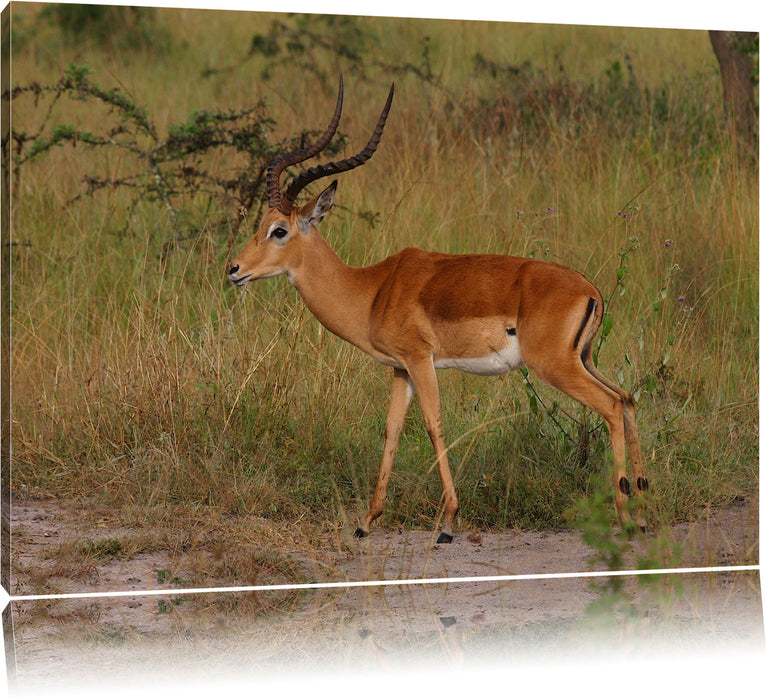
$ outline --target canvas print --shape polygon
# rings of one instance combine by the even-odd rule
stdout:
[[[96,5],[11,3],[3,13],[2,170],[3,629],[9,685],[23,693],[93,684],[192,683],[214,670],[251,682],[317,672],[386,671],[492,663],[515,669],[536,659],[715,648],[746,654],[764,647],[759,564],[759,33],[751,31],[679,29]]]

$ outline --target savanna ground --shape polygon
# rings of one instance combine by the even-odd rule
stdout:
[[[607,569],[575,530],[480,532],[460,533],[451,545],[436,545],[429,531],[374,532],[368,539],[323,546],[316,552],[285,550],[282,557],[246,547],[244,555],[253,559],[253,585],[299,582],[392,582],[386,586],[241,592],[176,592],[204,574],[212,587],[229,583],[222,542],[230,527],[218,522],[200,528],[196,545],[184,551],[168,548],[118,555],[122,543],[155,533],[93,524],[89,513],[61,509],[52,501],[27,501],[14,508],[15,595],[39,592],[124,591],[124,597],[12,602],[15,648],[13,679],[20,693],[128,688],[171,683],[199,684],[220,677],[252,682],[329,673],[479,668],[483,662],[520,669],[561,657],[567,662],[607,654],[618,663],[670,654],[753,654],[764,649],[759,575],[752,571],[723,571],[617,578],[541,578],[553,574]],[[623,550],[626,568],[639,569],[639,559],[657,551],[682,551],[674,567],[721,567],[757,560],[758,508],[744,499],[726,508],[709,511],[695,522],[678,524],[661,532],[659,546],[653,538],[639,539]],[[484,576],[534,575],[530,580],[486,580]],[[395,583],[420,578],[429,583]]]
[[[758,159],[756,145],[727,128],[716,62],[705,32],[157,10],[75,19],[69,10],[32,3],[12,6],[12,138],[4,155],[13,207],[3,253],[11,299],[13,452],[10,592],[15,595],[76,591],[299,583],[368,577],[454,576],[758,563]],[[441,372],[445,424],[461,506],[457,538],[449,549],[430,545],[440,499],[432,452],[417,412],[409,416],[379,529],[363,543],[350,538],[374,486],[388,393],[387,372],[320,328],[284,279],[269,280],[238,292],[225,281],[225,267],[263,211],[263,169],[278,149],[294,147],[328,120],[340,71],[347,80],[341,137],[325,155],[337,157],[361,147],[393,80],[398,90],[381,148],[367,166],[341,177],[337,206],[321,231],[349,264],[369,264],[408,245],[454,252],[500,252],[552,259],[584,271],[603,291],[608,311],[596,357],[599,368],[637,396],[639,424],[651,487],[648,536],[627,540],[613,524],[606,465],[606,432],[600,421],[523,374],[495,380]],[[721,620],[753,619],[749,639],[759,639],[759,583],[756,575],[730,573],[649,585],[640,580],[470,584],[269,594],[13,604],[19,669],[64,668],[67,649],[84,653],[80,673],[97,651],[113,671],[121,659],[166,659],[183,645],[200,660],[206,640],[239,660],[279,665],[276,648],[311,657],[325,645],[336,660],[413,656],[417,648],[455,657],[458,644],[486,647],[528,629],[526,645],[568,642],[570,622],[601,614],[630,640],[655,619],[706,630]]]

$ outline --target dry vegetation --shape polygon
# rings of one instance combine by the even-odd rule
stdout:
[[[367,264],[409,245],[453,252],[499,252],[545,257],[578,268],[602,287],[613,324],[599,352],[599,367],[639,395],[638,411],[656,522],[688,519],[706,505],[722,505],[758,490],[758,168],[755,154],[727,133],[716,66],[706,33],[341,18],[313,18],[165,10],[137,19],[137,37],[120,31],[73,40],[55,24],[36,19],[40,5],[14,5],[13,86],[57,84],[71,64],[89,66],[93,83],[117,90],[145,110],[159,140],[191,121],[193,110],[256,108],[271,146],[321,128],[330,113],[340,70],[347,78],[341,149],[360,146],[393,80],[398,90],[382,147],[370,164],[342,178],[338,206],[321,231],[350,264]],[[13,230],[3,246],[12,263],[14,493],[78,503],[115,523],[195,533],[197,522],[212,525],[210,546],[316,547],[350,533],[374,486],[388,392],[386,371],[319,327],[286,281],[278,278],[238,292],[225,281],[225,262],[248,235],[264,203],[241,212],[233,193],[207,187],[155,197],[128,186],[106,186],[88,194],[85,174],[115,180],[149,166],[130,149],[92,145],[75,134],[20,165],[13,180]],[[555,527],[573,523],[579,501],[601,488],[605,474],[605,430],[595,418],[518,374],[502,381],[442,373],[444,415],[461,502],[460,528]],[[381,527],[433,527],[440,495],[431,451],[417,413],[408,419]],[[74,124],[78,133],[96,134],[121,124],[121,111],[95,99],[27,92],[13,100],[13,129],[48,138],[57,124]],[[246,171],[247,155],[220,146],[180,162],[221,177]]]

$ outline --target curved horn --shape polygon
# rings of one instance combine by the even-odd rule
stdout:
[[[270,207],[278,208],[281,203],[280,187],[279,183],[281,174],[287,167],[301,162],[318,154],[330,141],[336,131],[342,111],[344,88],[343,77],[340,73],[338,98],[332,118],[328,127],[315,144],[303,149],[299,149],[285,154],[275,159],[267,169],[266,184]],[[287,215],[291,211],[280,210]]]
[[[394,84],[392,84],[385,104],[376,126],[367,144],[361,152],[356,155],[346,159],[321,165],[315,166],[303,172],[292,181],[285,191],[277,208],[284,214],[289,214],[296,198],[303,188],[312,182],[322,177],[337,174],[350,170],[366,163],[375,152],[380,141],[391,105],[394,92]]]

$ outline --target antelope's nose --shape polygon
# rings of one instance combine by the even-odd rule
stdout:
[[[231,282],[238,286],[241,286],[248,283],[250,281],[251,277],[250,273],[246,274],[240,274],[240,265],[234,262],[229,269],[228,276]]]

